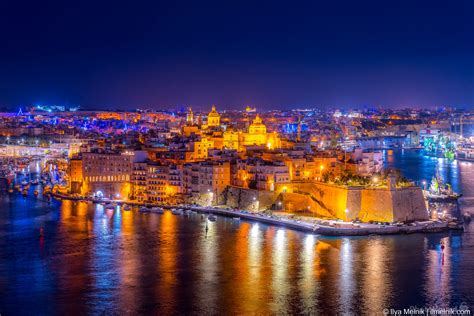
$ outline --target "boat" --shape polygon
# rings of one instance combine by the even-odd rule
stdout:
[[[231,219],[238,221],[240,221],[241,218],[239,217],[234,217]]]
[[[183,215],[183,210],[181,209],[172,209],[171,212],[173,215]]]
[[[425,198],[430,202],[449,202],[458,200],[462,195],[457,193],[453,191],[450,184],[445,184],[442,180],[438,172],[434,175],[432,179],[429,188],[425,192]]]
[[[108,205],[104,208],[107,210],[115,210],[115,206],[113,205]]]
[[[208,220],[212,222],[215,222],[217,220],[217,216],[212,214],[211,213],[208,217]]]
[[[159,214],[163,214],[164,212],[164,210],[162,208],[158,207],[152,207],[151,210],[151,212]]]
[[[463,231],[464,229],[464,225],[456,220],[450,220],[448,223],[448,228],[452,230],[456,230]]]
[[[139,210],[140,212],[145,213],[150,212],[150,209],[146,207],[141,207]]]
[[[123,208],[124,211],[129,211],[133,208],[129,205],[124,205]]]
[[[22,180],[24,181],[21,181],[21,185],[25,186],[29,184],[28,183],[26,180]]]
[[[31,180],[30,183],[32,185],[38,185],[39,184],[39,180],[37,179],[33,179],[35,180]]]

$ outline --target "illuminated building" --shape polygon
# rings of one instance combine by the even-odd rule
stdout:
[[[188,111],[186,118],[186,125],[190,126],[194,124],[194,114],[191,107],[190,108],[189,106]]]
[[[270,161],[253,158],[243,160],[238,160],[233,170],[232,177],[233,175],[233,185],[245,188],[257,189],[261,190],[274,191],[277,185],[285,184],[290,182],[290,177],[288,167],[281,161]]]
[[[205,161],[207,162],[200,162],[185,164],[183,167],[183,180],[184,192],[190,195],[194,195],[205,200],[209,203],[216,204],[219,200],[220,196],[230,183],[230,164],[227,162]]]
[[[268,133],[265,125],[259,115],[257,114],[255,118],[248,128],[248,132],[242,132],[228,131],[224,132],[223,136],[224,140],[224,147],[240,151],[244,151],[247,146],[265,146],[269,149],[281,148],[281,141],[277,133]]]
[[[256,108],[254,106],[253,108],[249,106],[246,106],[245,112],[246,111],[248,113],[254,113],[256,112]]]
[[[212,139],[205,137],[201,137],[201,139],[196,141],[191,142],[191,150],[192,150],[194,154],[193,158],[195,159],[193,160],[202,160],[207,158],[208,156],[208,150],[212,148],[216,148],[214,146],[214,142]]]
[[[167,188],[169,185],[169,167],[164,165],[156,164],[149,164],[147,168],[147,184],[146,188],[147,196],[147,201],[152,202],[164,202],[168,199],[169,192],[167,192]]]
[[[133,166],[131,178],[131,199],[136,200],[139,202],[144,202],[147,198],[146,189],[147,191],[147,166],[148,166],[146,162],[134,162]]]
[[[80,193],[84,195],[91,194],[112,198],[128,199],[130,194],[131,179],[133,162],[137,160],[143,160],[147,153],[142,152],[131,152],[127,151],[122,153],[102,152],[89,152],[83,153],[71,159],[70,167],[71,189],[71,193]]]
[[[112,120],[110,119],[116,120],[120,120],[122,119],[122,115],[120,113],[114,112],[99,112],[101,113],[97,113],[96,116],[98,119],[105,120]]]
[[[212,105],[212,109],[207,118],[207,126],[210,127],[219,127],[220,125],[220,115],[216,110],[215,105]]]

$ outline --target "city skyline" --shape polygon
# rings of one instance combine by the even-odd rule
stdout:
[[[0,2],[0,291],[0,316],[7,315],[382,315],[470,315],[474,309],[474,225],[474,35],[474,1],[302,1],[80,1],[52,1]]]

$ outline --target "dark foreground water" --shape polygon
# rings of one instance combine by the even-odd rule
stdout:
[[[443,234],[350,238],[328,238],[250,222],[234,222],[230,219],[220,218],[205,231],[206,222],[199,214],[188,217],[175,216],[169,213],[162,215],[104,210],[102,206],[67,201],[49,203],[39,198],[1,195],[0,202],[0,315],[37,314],[154,314],[187,313],[203,314],[254,313],[315,313],[382,314],[383,308],[427,307],[474,307],[474,233],[471,226],[465,234]],[[437,166],[444,177],[453,183],[455,189],[465,194],[464,210],[472,209],[474,194],[474,164],[454,163],[424,157],[420,151],[387,153],[387,163],[394,166],[402,163],[407,176],[417,180],[430,178]],[[441,241],[446,246],[442,252]]]

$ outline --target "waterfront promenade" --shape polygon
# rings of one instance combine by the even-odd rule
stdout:
[[[53,197],[78,201],[89,201],[95,203],[115,203],[118,205],[128,205],[138,207],[161,207],[165,209],[177,208],[181,208],[202,213],[211,214],[235,218],[240,218],[272,225],[285,227],[305,232],[329,236],[356,236],[379,235],[420,233],[434,233],[445,232],[449,230],[448,222],[444,221],[421,221],[408,224],[389,224],[385,225],[365,223],[359,223],[345,222],[338,220],[323,220],[315,219],[309,220],[301,218],[291,218],[288,216],[282,216],[270,215],[263,213],[257,213],[244,210],[237,210],[219,207],[210,207],[187,205],[160,205],[148,203],[143,203],[118,200],[106,200],[90,198],[78,197],[63,194],[53,193]]]

